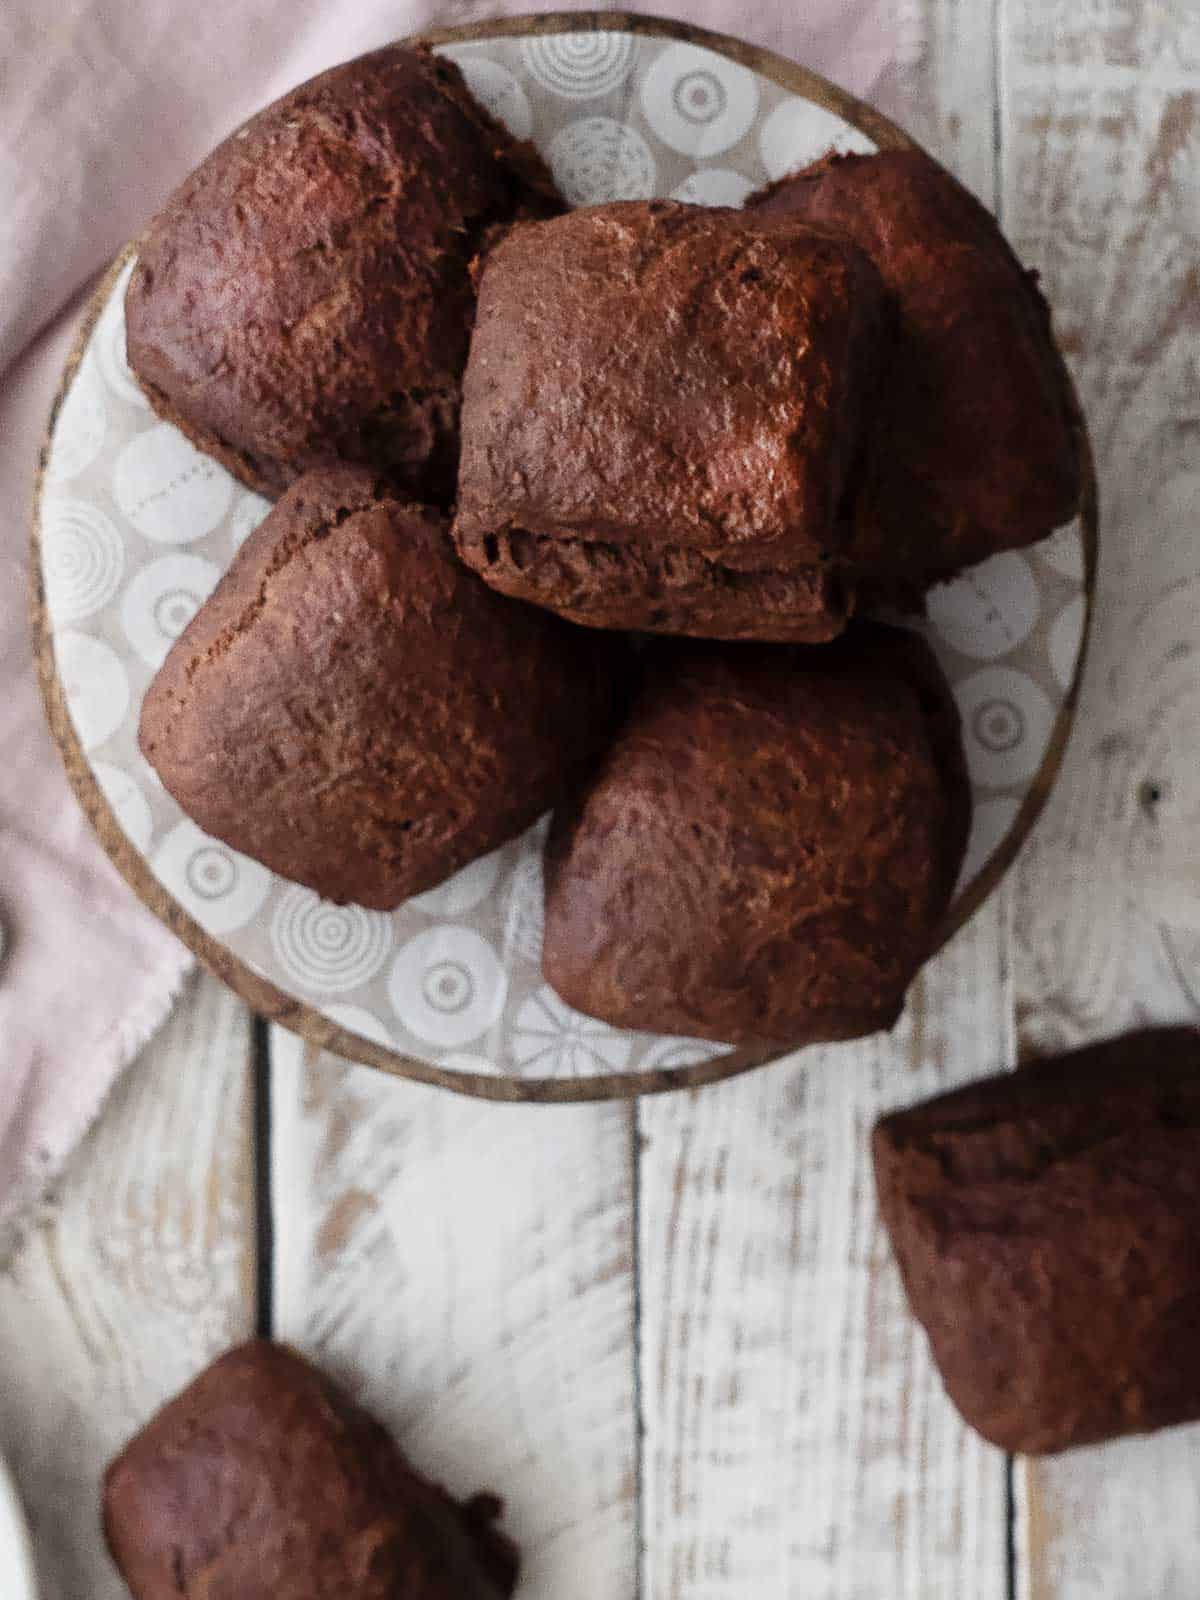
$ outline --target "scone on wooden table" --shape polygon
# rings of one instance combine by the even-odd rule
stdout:
[[[155,409],[252,487],[274,497],[305,470],[344,458],[392,474],[403,494],[446,505],[454,496],[460,388],[474,306],[469,267],[489,228],[521,216],[548,216],[562,204],[533,146],[519,144],[473,100],[456,65],[420,47],[393,46],[339,66],[297,88],[245,124],[191,174],[143,236],[125,302],[129,361]]]
[[[740,1044],[784,1047],[864,1035],[893,1024],[949,902],[963,855],[970,807],[956,708],[936,662],[920,638],[897,630],[857,623],[842,639],[818,649],[680,644],[652,651],[644,689],[594,777],[555,816],[547,851],[544,972],[570,1005],[613,1024]]]
[[[877,272],[855,245],[805,226],[661,200],[596,207],[513,229],[489,255],[482,269],[476,325],[465,379],[456,538],[462,557],[494,587],[587,625],[714,637],[816,642],[841,633],[854,600],[841,566],[842,514],[860,452],[864,411],[878,384],[884,334],[883,291]]]
[[[888,288],[897,316],[893,355],[880,390],[870,467],[855,498],[852,556],[867,574],[930,578],[1043,538],[1073,517],[1081,498],[1079,450],[1069,386],[1035,274],[1024,271],[990,214],[954,179],[919,151],[886,151],[873,156],[831,156],[751,197],[747,205],[758,218],[817,225],[853,242],[869,256]]]
[[[415,1472],[380,1425],[310,1364],[284,1346],[258,1340],[228,1352],[163,1409],[109,1467],[104,1481],[103,1518],[109,1549],[135,1600],[405,1600],[507,1600],[515,1585],[518,1562],[516,1547],[490,1526],[500,1503],[484,1495],[462,1506]]]
[[[966,1087],[882,1119],[872,1141],[879,1201],[914,1314],[923,1325],[948,1394],[969,1424],[991,1442],[1011,1452],[1051,1452],[1200,1418],[1200,1030],[1181,1028],[1140,1032]]]
[[[600,639],[492,593],[458,562],[439,514],[404,502],[364,469],[345,467],[311,473],[293,486],[241,549],[226,575],[175,644],[145,696],[140,723],[140,748],[180,806],[208,833],[330,899],[388,910],[520,832],[546,810],[609,732],[615,642]]]

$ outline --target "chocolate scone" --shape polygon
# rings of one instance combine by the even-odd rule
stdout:
[[[872,1141],[879,1201],[914,1314],[924,1326],[947,1392],[968,1423],[988,1440],[1011,1452],[1049,1452],[1200,1418],[1200,1030],[1181,1028],[1139,1032],[960,1089],[881,1120]]]
[[[140,724],[141,750],[180,805],[206,832],[332,900],[389,909],[519,832],[547,808],[608,731],[614,641],[603,641],[492,593],[458,562],[439,514],[403,503],[365,469],[345,467],[313,472],[295,483],[242,548],[224,578],[175,644],[145,697]]]
[[[661,200],[596,207],[513,229],[485,260],[464,390],[463,439],[455,536],[462,557],[494,587],[587,625],[739,639],[823,642],[842,631],[854,601],[841,567],[842,514],[859,453],[863,407],[876,386],[885,336],[884,292],[876,271],[855,245],[808,227]]]
[[[449,504],[455,491],[460,387],[475,304],[469,266],[492,225],[555,212],[562,204],[533,146],[518,143],[473,100],[456,65],[420,47],[392,46],[337,67],[290,92],[235,132],[186,180],[142,238],[125,302],[129,361],[154,408],[250,486],[274,497],[306,469],[346,459],[391,474],[404,494],[430,503]]]
[[[461,1505],[416,1473],[381,1426],[313,1366],[285,1347],[258,1340],[228,1352],[163,1409],[107,1469],[102,1517],[110,1552],[135,1600],[402,1600],[504,1600],[514,1589],[518,1566],[517,1549],[491,1526],[501,1503],[487,1494]]]
[[[893,298],[897,323],[893,355],[880,391],[869,469],[856,500],[853,554],[857,565],[872,575],[934,576],[1041,539],[1075,515],[1080,499],[1079,457],[1069,385],[1051,332],[1050,314],[1034,273],[1024,271],[990,214],[958,183],[919,151],[887,151],[871,156],[831,156],[751,197],[747,208],[761,219],[798,220],[835,231],[870,256]]]
[[[860,1036],[891,1025],[900,1014],[905,990],[927,955],[951,896],[964,851],[970,807],[956,708],[935,659],[920,638],[897,630],[857,623],[839,640],[818,650],[684,644],[652,651],[645,688],[593,778],[555,815],[546,856],[545,977],[571,1006],[616,1025],[746,1045],[788,1046]]]

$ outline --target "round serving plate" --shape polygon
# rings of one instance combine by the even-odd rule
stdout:
[[[76,793],[115,863],[142,900],[253,1007],[317,1044],[394,1074],[493,1099],[550,1101],[600,1099],[706,1084],[765,1061],[769,1054],[618,1030],[570,1010],[543,982],[540,971],[543,823],[390,915],[331,905],[202,834],[170,799],[136,749],[141,698],[166,652],[268,507],[150,411],[125,363],[122,300],[136,244],[116,261],[92,300],[52,411],[35,495],[33,549],[37,654],[47,712]],[[519,136],[535,140],[572,205],[665,195],[705,204],[739,204],[751,190],[833,149],[865,152],[915,143],[881,114],[791,61],[726,37],[656,19],[612,13],[514,18],[424,36],[459,63],[473,92]],[[1094,480],[1083,421],[1077,431],[1087,490],[1082,518],[1032,550],[998,556],[933,592],[922,628],[945,666],[961,711],[976,810],[968,858],[941,939],[950,938],[999,882],[1047,799],[1070,729],[1087,635],[1098,542]]]
[[[2,1457],[0,1457],[0,1594],[7,1600],[36,1600],[36,1585],[31,1541],[14,1485]]]

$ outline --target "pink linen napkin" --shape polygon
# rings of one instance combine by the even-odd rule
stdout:
[[[137,903],[110,867],[72,799],[44,725],[33,676],[26,619],[28,508],[38,443],[84,297],[81,290],[208,149],[256,108],[326,66],[422,28],[538,9],[586,9],[468,0],[254,0],[209,0],[201,6],[168,0],[4,0],[0,17],[0,408],[0,674],[0,921],[7,931],[7,951],[0,960],[0,1228],[50,1183],[89,1124],[118,1072],[168,1012],[191,959]],[[895,100],[897,66],[920,50],[904,0],[673,0],[661,8],[700,25],[731,32],[799,60],[886,107]]]

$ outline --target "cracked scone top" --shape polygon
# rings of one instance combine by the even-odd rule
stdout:
[[[407,496],[446,505],[454,492],[460,383],[474,311],[469,266],[490,227],[522,215],[546,216],[561,205],[551,179],[531,146],[519,144],[472,99],[457,67],[423,48],[393,46],[339,66],[298,87],[237,130],[193,172],[146,231],[125,300],[129,362],[156,410],[253,488],[275,497],[303,470],[345,458],[390,473]]]
[[[612,686],[606,673],[621,645],[570,629],[556,619],[496,596],[455,560],[441,516],[398,500],[366,469],[343,467],[311,473],[294,484],[239,552],[229,570],[176,643],[146,694],[138,733],[142,752],[185,812],[206,832],[328,899],[388,910],[517,834],[547,809],[607,731]]]

